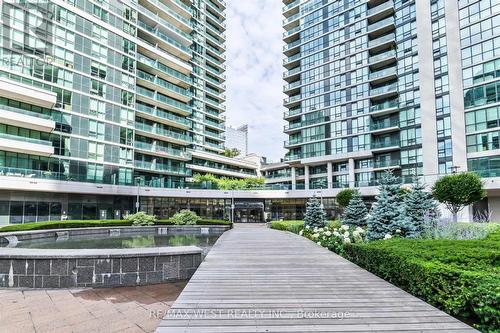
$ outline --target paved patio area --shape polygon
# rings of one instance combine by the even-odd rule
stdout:
[[[136,332],[141,333],[154,331],[167,311],[183,289],[186,283],[185,282],[138,287],[131,287],[103,289],[82,289],[32,290],[0,290],[0,332],[13,333],[35,332],[39,333],[48,332],[86,332],[119,332],[123,333]]]

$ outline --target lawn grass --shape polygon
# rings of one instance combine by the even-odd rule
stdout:
[[[106,227],[116,227],[131,226],[132,222],[125,220],[68,220],[66,221],[57,221],[37,222],[21,224],[8,225],[0,228],[0,232],[13,232],[22,231],[45,230],[56,229],[79,228]],[[199,220],[196,225],[231,225],[231,222],[223,220]],[[158,220],[154,225],[175,225],[171,220],[165,219],[167,220]]]

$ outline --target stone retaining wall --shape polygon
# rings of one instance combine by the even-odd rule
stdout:
[[[3,249],[11,252],[8,258],[0,258],[0,287],[21,288],[54,288],[131,286],[162,283],[189,279],[194,273],[202,261],[202,250],[194,246],[185,246],[187,247],[139,249],[135,254],[132,248],[122,253],[97,254],[96,252],[108,250],[43,250],[43,255],[31,253],[35,249]],[[84,252],[90,252],[86,256]]]

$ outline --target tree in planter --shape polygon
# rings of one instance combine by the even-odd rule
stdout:
[[[420,236],[424,231],[429,230],[436,226],[438,217],[438,209],[437,204],[430,193],[425,191],[425,184],[418,183],[418,178],[411,190],[404,195],[402,213],[396,221],[396,225],[401,231],[401,235],[408,238],[415,238]]]
[[[316,197],[313,197],[308,200],[306,207],[306,212],[304,220],[304,225],[312,228],[317,227],[324,227],[326,224],[326,215],[320,202]]]
[[[342,223],[351,226],[365,226],[367,221],[367,217],[368,211],[366,206],[362,199],[362,198],[358,191],[353,190],[352,194],[352,198],[346,208],[341,218]]]
[[[435,199],[444,204],[453,216],[453,222],[457,223],[457,215],[463,208],[476,202],[484,198],[486,195],[480,176],[475,173],[469,172],[464,172],[445,176],[438,180],[434,185],[432,189],[432,193]]]
[[[397,221],[400,217],[402,203],[399,179],[393,175],[391,171],[387,171],[380,180],[379,193],[377,200],[372,210],[371,215],[368,220],[368,231],[367,236],[369,240],[383,239],[387,234],[391,235],[395,234],[397,229],[399,229]]]
[[[337,194],[336,199],[337,202],[340,207],[345,208],[348,206],[356,191],[355,189],[346,188],[348,189],[344,189]]]

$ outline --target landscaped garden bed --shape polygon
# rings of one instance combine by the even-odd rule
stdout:
[[[402,188],[396,177],[389,172],[382,180],[376,202],[369,212],[358,192],[350,190],[342,196],[344,212],[338,222],[327,222],[318,198],[311,198],[308,202],[304,221],[279,221],[270,223],[272,228],[297,233],[340,255],[401,288],[484,332],[500,333],[500,223],[457,223],[457,214],[462,208],[479,200],[485,195],[480,178],[476,175],[469,173],[455,174],[444,177],[435,184],[432,194],[425,191],[425,186],[417,182],[410,188]],[[435,197],[453,213],[453,222],[440,220]]]
[[[0,228],[0,232],[8,232],[27,231],[36,230],[59,229],[80,228],[103,227],[119,227],[132,226],[132,221],[126,220],[68,220],[66,221],[58,221],[38,222],[21,224],[9,225]],[[198,220],[195,225],[231,225],[231,221],[221,220]],[[153,225],[175,225],[174,221],[170,220],[156,220]]]

